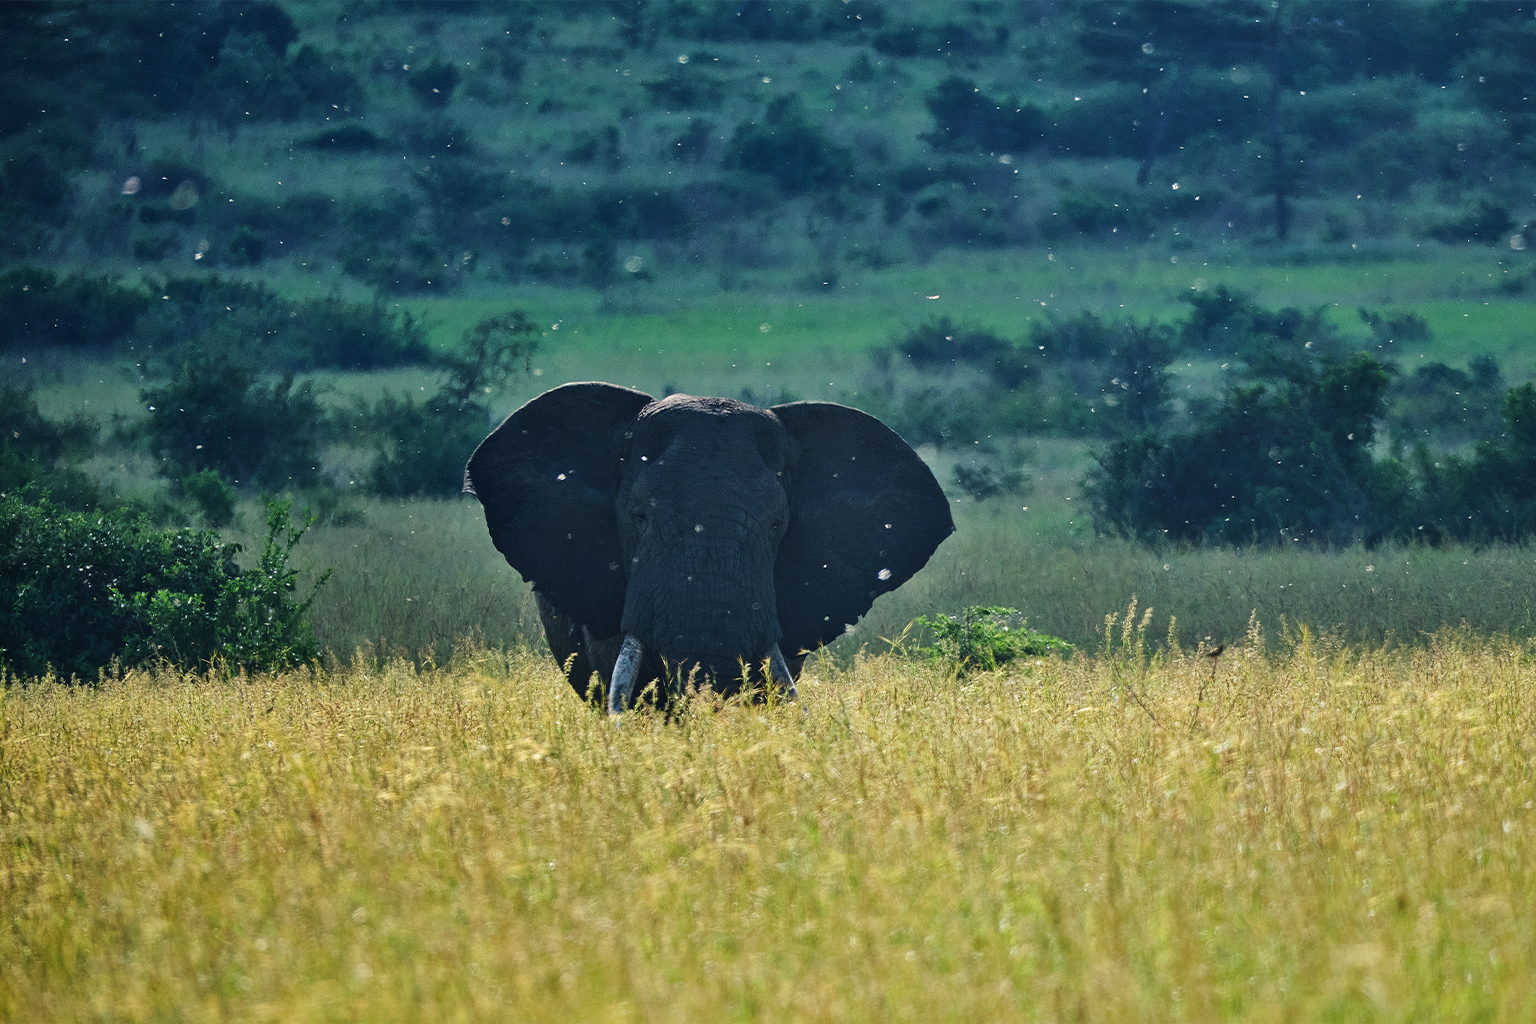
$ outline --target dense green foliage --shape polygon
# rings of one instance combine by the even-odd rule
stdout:
[[[118,286],[105,276],[94,277],[78,272],[62,275],[25,264],[0,272],[0,350],[28,347],[47,348],[105,348],[130,335],[137,321],[150,305],[148,294]]]
[[[326,417],[309,382],[296,383],[291,373],[273,381],[261,381],[255,369],[219,346],[193,350],[165,383],[140,393],[148,414],[133,430],[160,464],[160,473],[174,481],[212,469],[236,483],[272,491],[312,486],[319,481],[320,444]]]
[[[1528,382],[1506,392],[1502,410],[1503,432],[1478,443],[1469,457],[1442,454],[1437,460],[1424,448],[1414,453],[1423,486],[1413,516],[1421,521],[1413,528],[1434,541],[1525,541],[1536,533],[1536,386]]]
[[[72,508],[86,508],[100,501],[100,488],[77,467],[97,441],[98,427],[83,416],[61,423],[43,417],[30,388],[5,383],[0,386],[0,494],[14,493],[26,488],[51,491],[58,502]]]
[[[913,625],[931,632],[934,644],[918,651],[933,660],[946,663],[959,672],[993,671],[1017,659],[1068,654],[1073,646],[1059,638],[1031,630],[1014,608],[973,606],[964,609],[957,619],[942,613],[919,617]]]
[[[287,560],[305,530],[290,525],[290,502],[269,506],[265,546],[255,568],[243,570],[234,561],[240,545],[221,543],[215,533],[158,529],[130,512],[76,513],[45,500],[32,502],[15,495],[0,495],[0,667],[18,676],[38,676],[50,671],[65,679],[93,680],[116,663],[127,667],[156,659],[191,668],[225,665],[257,669],[285,668],[314,657],[318,650],[305,618],[312,600],[294,601],[297,573]]]
[[[1509,390],[1502,400],[1502,432],[1479,441],[1469,455],[1433,454],[1422,441],[1406,454],[1372,455],[1378,424],[1384,419],[1391,383],[1389,369],[1371,355],[1358,353],[1346,360],[1280,363],[1203,408],[1188,430],[1127,434],[1102,447],[1083,488],[1100,530],[1147,542],[1188,541],[1246,544],[1300,542],[1327,545],[1383,542],[1522,542],[1536,534],[1536,385],[1528,383]],[[1410,384],[1422,388],[1426,369],[1457,384],[1471,378],[1443,367],[1423,368]],[[1484,366],[1483,378],[1497,373]]]
[[[176,362],[187,345],[200,349],[210,344],[238,345],[248,358],[273,369],[305,370],[328,366],[364,370],[428,361],[424,327],[408,312],[390,312],[380,302],[360,303],[333,297],[293,301],[280,296],[267,285],[209,276],[148,280],[143,288],[130,287],[104,276],[62,275],[24,263],[0,274],[0,350],[45,351],[62,348],[106,351],[127,350],[156,366]]]
[[[144,411],[93,446],[88,422],[50,423],[19,400],[0,458],[4,487],[38,486],[81,508],[103,500],[84,463],[114,490],[151,458],[164,481],[165,520],[232,524],[240,492],[300,490],[336,503],[339,484],[393,498],[451,495],[507,377],[484,359],[493,334],[451,336],[482,312],[451,313],[441,353],[427,347],[427,321],[400,307],[406,293],[465,291],[466,306],[516,288],[541,320],[551,302],[650,312],[721,291],[849,294],[895,267],[923,275],[947,249],[1012,262],[1129,249],[1159,261],[1349,259],[1359,251],[1499,245],[1508,264],[1483,289],[1509,302],[1534,280],[1524,248],[1536,171],[1527,154],[1532,124],[1520,71],[1536,30],[1518,3],[1357,5],[1329,0],[981,5],[813,0],[732,5],[656,0],[634,4],[203,4],[190,11],[136,3],[12,5],[0,13],[0,82],[16,100],[0,115],[0,352],[59,364],[81,351],[130,363]],[[1429,323],[1392,296],[1347,324],[1320,297],[1267,304],[1199,273],[1182,283],[1183,316],[1120,306],[1112,288],[1074,304],[1013,292],[1031,316],[985,323],[963,307],[910,321],[858,379],[818,392],[879,414],[913,444],[933,447],[952,491],[983,501],[1029,492],[1028,447],[1043,436],[1101,445],[1086,491],[1100,529],[1148,541],[1309,542],[1525,538],[1529,521],[1517,398],[1505,395],[1530,372],[1516,357],[1479,354],[1399,366],[1401,348],[1429,341]],[[345,384],[330,392],[333,372],[433,366],[439,385]],[[526,318],[497,326],[508,359],[536,336]]]
[[[371,492],[387,497],[450,496],[463,490],[464,463],[491,428],[491,412],[483,396],[500,389],[515,372],[529,372],[531,356],[538,346],[541,330],[520,310],[485,319],[463,333],[461,354],[444,355],[437,360],[445,378],[436,392],[419,402],[412,396],[387,394],[359,409],[354,428],[371,439],[375,455],[368,470],[367,485]]]
[[[1262,381],[1236,387],[1199,416],[1188,433],[1138,432],[1112,442],[1102,452],[1085,488],[1100,529],[1146,541],[1212,541],[1243,544],[1280,540],[1319,543],[1377,542],[1397,530],[1407,483],[1393,462],[1377,463],[1370,454],[1376,421],[1381,417],[1390,377],[1380,361],[1362,352],[1342,362],[1329,359],[1280,365]]]

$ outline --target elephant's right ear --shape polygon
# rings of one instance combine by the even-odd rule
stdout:
[[[591,628],[595,635],[606,636],[619,632],[626,581],[615,506],[623,425],[653,400],[637,390],[596,382],[567,384],[540,395],[513,413],[480,444],[466,466],[464,489],[481,500],[493,542],[509,563],[563,614]]]

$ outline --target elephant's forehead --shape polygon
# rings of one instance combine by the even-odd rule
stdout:
[[[755,450],[767,462],[782,463],[787,442],[782,426],[771,413],[745,403],[726,398],[673,395],[644,408],[635,422],[634,443],[638,452],[653,456],[665,450],[680,458],[696,452],[700,457],[736,453],[745,455]]]

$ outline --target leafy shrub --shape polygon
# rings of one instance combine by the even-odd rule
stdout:
[[[1070,233],[1090,235],[1119,235],[1124,231],[1123,240],[1139,239],[1151,230],[1154,222],[1151,204],[1142,197],[1115,196],[1096,190],[1076,190],[1063,193],[1056,210],[1040,219],[1040,231],[1048,238],[1064,237]]]
[[[1212,356],[1231,355],[1243,359],[1260,372],[1277,360],[1308,359],[1326,355],[1336,357],[1342,354],[1343,343],[1338,331],[1327,319],[1325,305],[1306,311],[1293,307],[1273,311],[1259,306],[1246,292],[1230,290],[1223,284],[1214,290],[1184,292],[1180,298],[1194,308],[1178,329],[1178,345]]]
[[[1156,324],[1106,320],[1087,312],[1076,318],[1035,322],[1026,344],[1009,341],[982,327],[958,324],[943,316],[926,322],[872,355],[877,367],[888,374],[893,364],[926,372],[971,370],[981,376],[948,386],[926,384],[899,394],[893,378],[877,384],[866,393],[865,405],[912,444],[992,444],[991,438],[1021,434],[1110,435],[1160,424],[1168,415],[1173,388],[1166,367],[1177,347],[1177,332]],[[971,493],[1001,485],[1003,494],[1012,490],[1011,477],[1000,467],[986,472],[973,467],[958,469],[957,485]]]
[[[271,382],[261,382],[255,370],[216,345],[191,352],[168,382],[140,392],[149,415],[130,430],[161,463],[160,474],[177,481],[205,471],[216,471],[235,484],[272,491],[315,485],[319,479],[319,444],[327,421],[309,382],[296,385],[291,373]]]
[[[240,545],[222,544],[214,533],[182,530],[160,531],[130,512],[76,513],[45,500],[32,504],[14,495],[0,497],[0,665],[17,676],[34,677],[53,671],[61,677],[91,680],[115,662],[129,666],[160,658],[188,668],[220,664],[272,671],[314,658],[318,649],[305,617],[312,599],[294,602],[297,571],[288,567],[287,559],[305,530],[291,526],[287,501],[269,505],[265,547],[255,569],[241,570],[234,560]]]
[[[1491,541],[1524,542],[1536,534],[1536,384],[1527,383],[1507,391],[1502,406],[1503,433],[1479,443],[1470,458],[1442,455],[1435,460],[1422,445],[1415,455],[1421,483],[1415,505],[1408,510],[1401,529],[1404,538],[1485,543]]]
[[[321,242],[333,236],[339,220],[339,205],[332,196],[323,192],[300,192],[276,200],[242,195],[238,202],[205,206],[198,219],[202,231],[209,239],[209,247],[203,250],[200,266],[251,265],[253,258],[286,250],[287,247],[301,242]],[[249,251],[254,243],[260,251]],[[275,249],[282,242],[284,250]]]
[[[932,618],[921,616],[912,625],[929,629],[934,637],[934,646],[919,649],[918,653],[953,666],[959,672],[992,671],[1016,659],[1068,654],[1073,646],[1059,638],[1031,630],[1014,608],[971,606],[963,610],[957,619],[940,612]]]
[[[22,264],[0,273],[0,349],[29,345],[80,348],[106,348],[130,334],[138,317],[149,307],[149,298],[144,292],[119,286],[105,276],[93,277],[77,272],[61,277],[51,271]]]
[[[707,157],[717,128],[713,122],[703,118],[690,120],[687,129],[672,139],[672,144],[666,151],[667,156],[685,163],[700,163]]]
[[[988,375],[1004,387],[1014,388],[1033,375],[1030,353],[979,326],[953,322],[947,315],[927,320],[893,343],[894,351],[913,367],[923,370],[952,370],[962,367],[971,367]]]
[[[225,528],[233,522],[238,494],[216,470],[207,469],[182,478],[177,485],[182,494],[193,502],[208,527],[215,529]]]
[[[423,194],[439,233],[454,232],[477,211],[507,196],[506,174],[493,172],[465,158],[442,156],[423,167],[411,170],[412,181]]]
[[[897,57],[907,57],[947,55],[977,56],[996,52],[1005,46],[1009,35],[1008,27],[999,25],[989,32],[982,26],[970,26],[951,20],[940,24],[904,23],[876,33],[873,43],[876,50]]]
[[[717,108],[726,95],[726,82],[695,63],[690,65],[673,65],[659,78],[641,83],[655,106],[670,109]]]
[[[1379,345],[1397,341],[1408,342],[1421,342],[1430,340],[1431,333],[1427,322],[1418,314],[1411,312],[1394,315],[1390,314],[1382,315],[1362,307],[1357,310],[1360,317],[1370,330],[1374,339]]]
[[[490,410],[480,397],[502,384],[519,369],[526,373],[542,332],[522,311],[484,319],[464,333],[462,354],[439,357],[447,379],[432,396],[420,402],[408,394],[398,397],[388,394],[359,411],[357,429],[374,440],[375,455],[367,474],[368,490],[387,497],[427,496],[450,497],[462,489],[465,462],[490,428]]]
[[[1497,244],[1507,239],[1515,224],[1508,207],[1500,201],[1481,196],[1475,205],[1454,218],[1433,224],[1426,231],[1426,235],[1448,243],[1473,242]]]
[[[153,286],[160,300],[151,302],[134,329],[135,344],[144,355],[169,362],[179,359],[182,347],[191,339],[239,350],[266,365],[294,371],[327,367],[371,369],[425,361],[429,355],[424,328],[407,312],[390,312],[381,301],[364,304],[331,297],[293,302],[283,298],[264,285],[211,277],[170,278]]]
[[[75,466],[93,451],[98,431],[95,423],[82,417],[63,423],[51,421],[42,416],[29,387],[6,384],[0,386],[0,494],[15,493],[25,488],[51,491],[58,500],[73,509],[94,506],[100,499],[100,489]]]
[[[1393,531],[1408,488],[1404,473],[1395,463],[1375,463],[1370,452],[1376,421],[1382,417],[1390,377],[1385,367],[1369,354],[1359,353],[1349,359],[1277,365],[1269,377],[1229,391],[1224,399],[1200,415],[1189,432],[1163,436],[1153,429],[1117,439],[1095,454],[1097,464],[1083,484],[1099,531],[1150,542],[1203,541],[1238,543],[1297,541],[1325,544],[1381,541]]]
[[[743,170],[772,177],[786,192],[799,193],[838,187],[850,178],[853,163],[851,151],[830,141],[820,126],[810,121],[798,96],[791,94],[771,100],[761,120],[741,122],[729,142],[725,162],[726,168]]]
[[[1167,416],[1172,395],[1171,377],[1166,368],[1178,349],[1178,335],[1173,329],[1153,322],[1142,324],[1131,319],[1107,320],[1087,311],[1074,318],[1052,318],[1032,324],[1028,350],[1035,353],[1036,362],[1053,368],[1064,387],[1068,386],[1088,402],[1099,434],[1145,429],[1161,423]]]
[[[577,133],[565,155],[566,162],[584,166],[598,164],[610,170],[617,170],[623,165],[623,159],[619,142],[619,131],[615,125],[607,125],[595,131]]]
[[[1395,446],[1411,443],[1435,443],[1439,445],[1453,445],[1497,436],[1502,427],[1501,415],[1506,397],[1500,367],[1490,356],[1473,358],[1467,372],[1437,361],[1418,366],[1411,375],[1402,375],[1393,383],[1387,425]]]
[[[983,501],[991,497],[1023,493],[1030,479],[1029,475],[1018,462],[996,457],[994,453],[984,453],[985,457],[959,462],[953,467],[952,478],[957,488],[977,501]]]
[[[1042,144],[1047,126],[1047,116],[1038,107],[1012,99],[997,100],[982,93],[972,79],[953,75],[942,82],[924,99],[935,122],[934,131],[923,136],[934,148],[947,151],[1024,152]]]
[[[372,131],[358,124],[347,124],[336,128],[323,130],[300,141],[299,145],[305,148],[328,152],[355,153],[372,152],[384,147],[385,141]]]
[[[0,143],[0,255],[22,257],[36,253],[68,218],[68,205],[73,193],[70,177],[74,161],[54,146],[32,144],[30,140],[7,139]]]

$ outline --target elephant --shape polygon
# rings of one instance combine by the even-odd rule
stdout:
[[[882,594],[898,587],[919,570],[954,528],[948,501],[929,468],[897,434],[872,415],[830,402],[798,401],[763,409],[732,399],[674,394],[658,400],[640,391],[601,382],[579,382],[547,390],[511,414],[477,448],[466,465],[464,490],[479,497],[494,546],[533,588],[548,644],[578,695],[588,700],[592,673],[601,677],[610,714],[622,714],[641,692],[667,705],[689,686],[705,683],[723,697],[748,689],[762,699],[774,688],[791,699],[806,654],[840,636]]]

